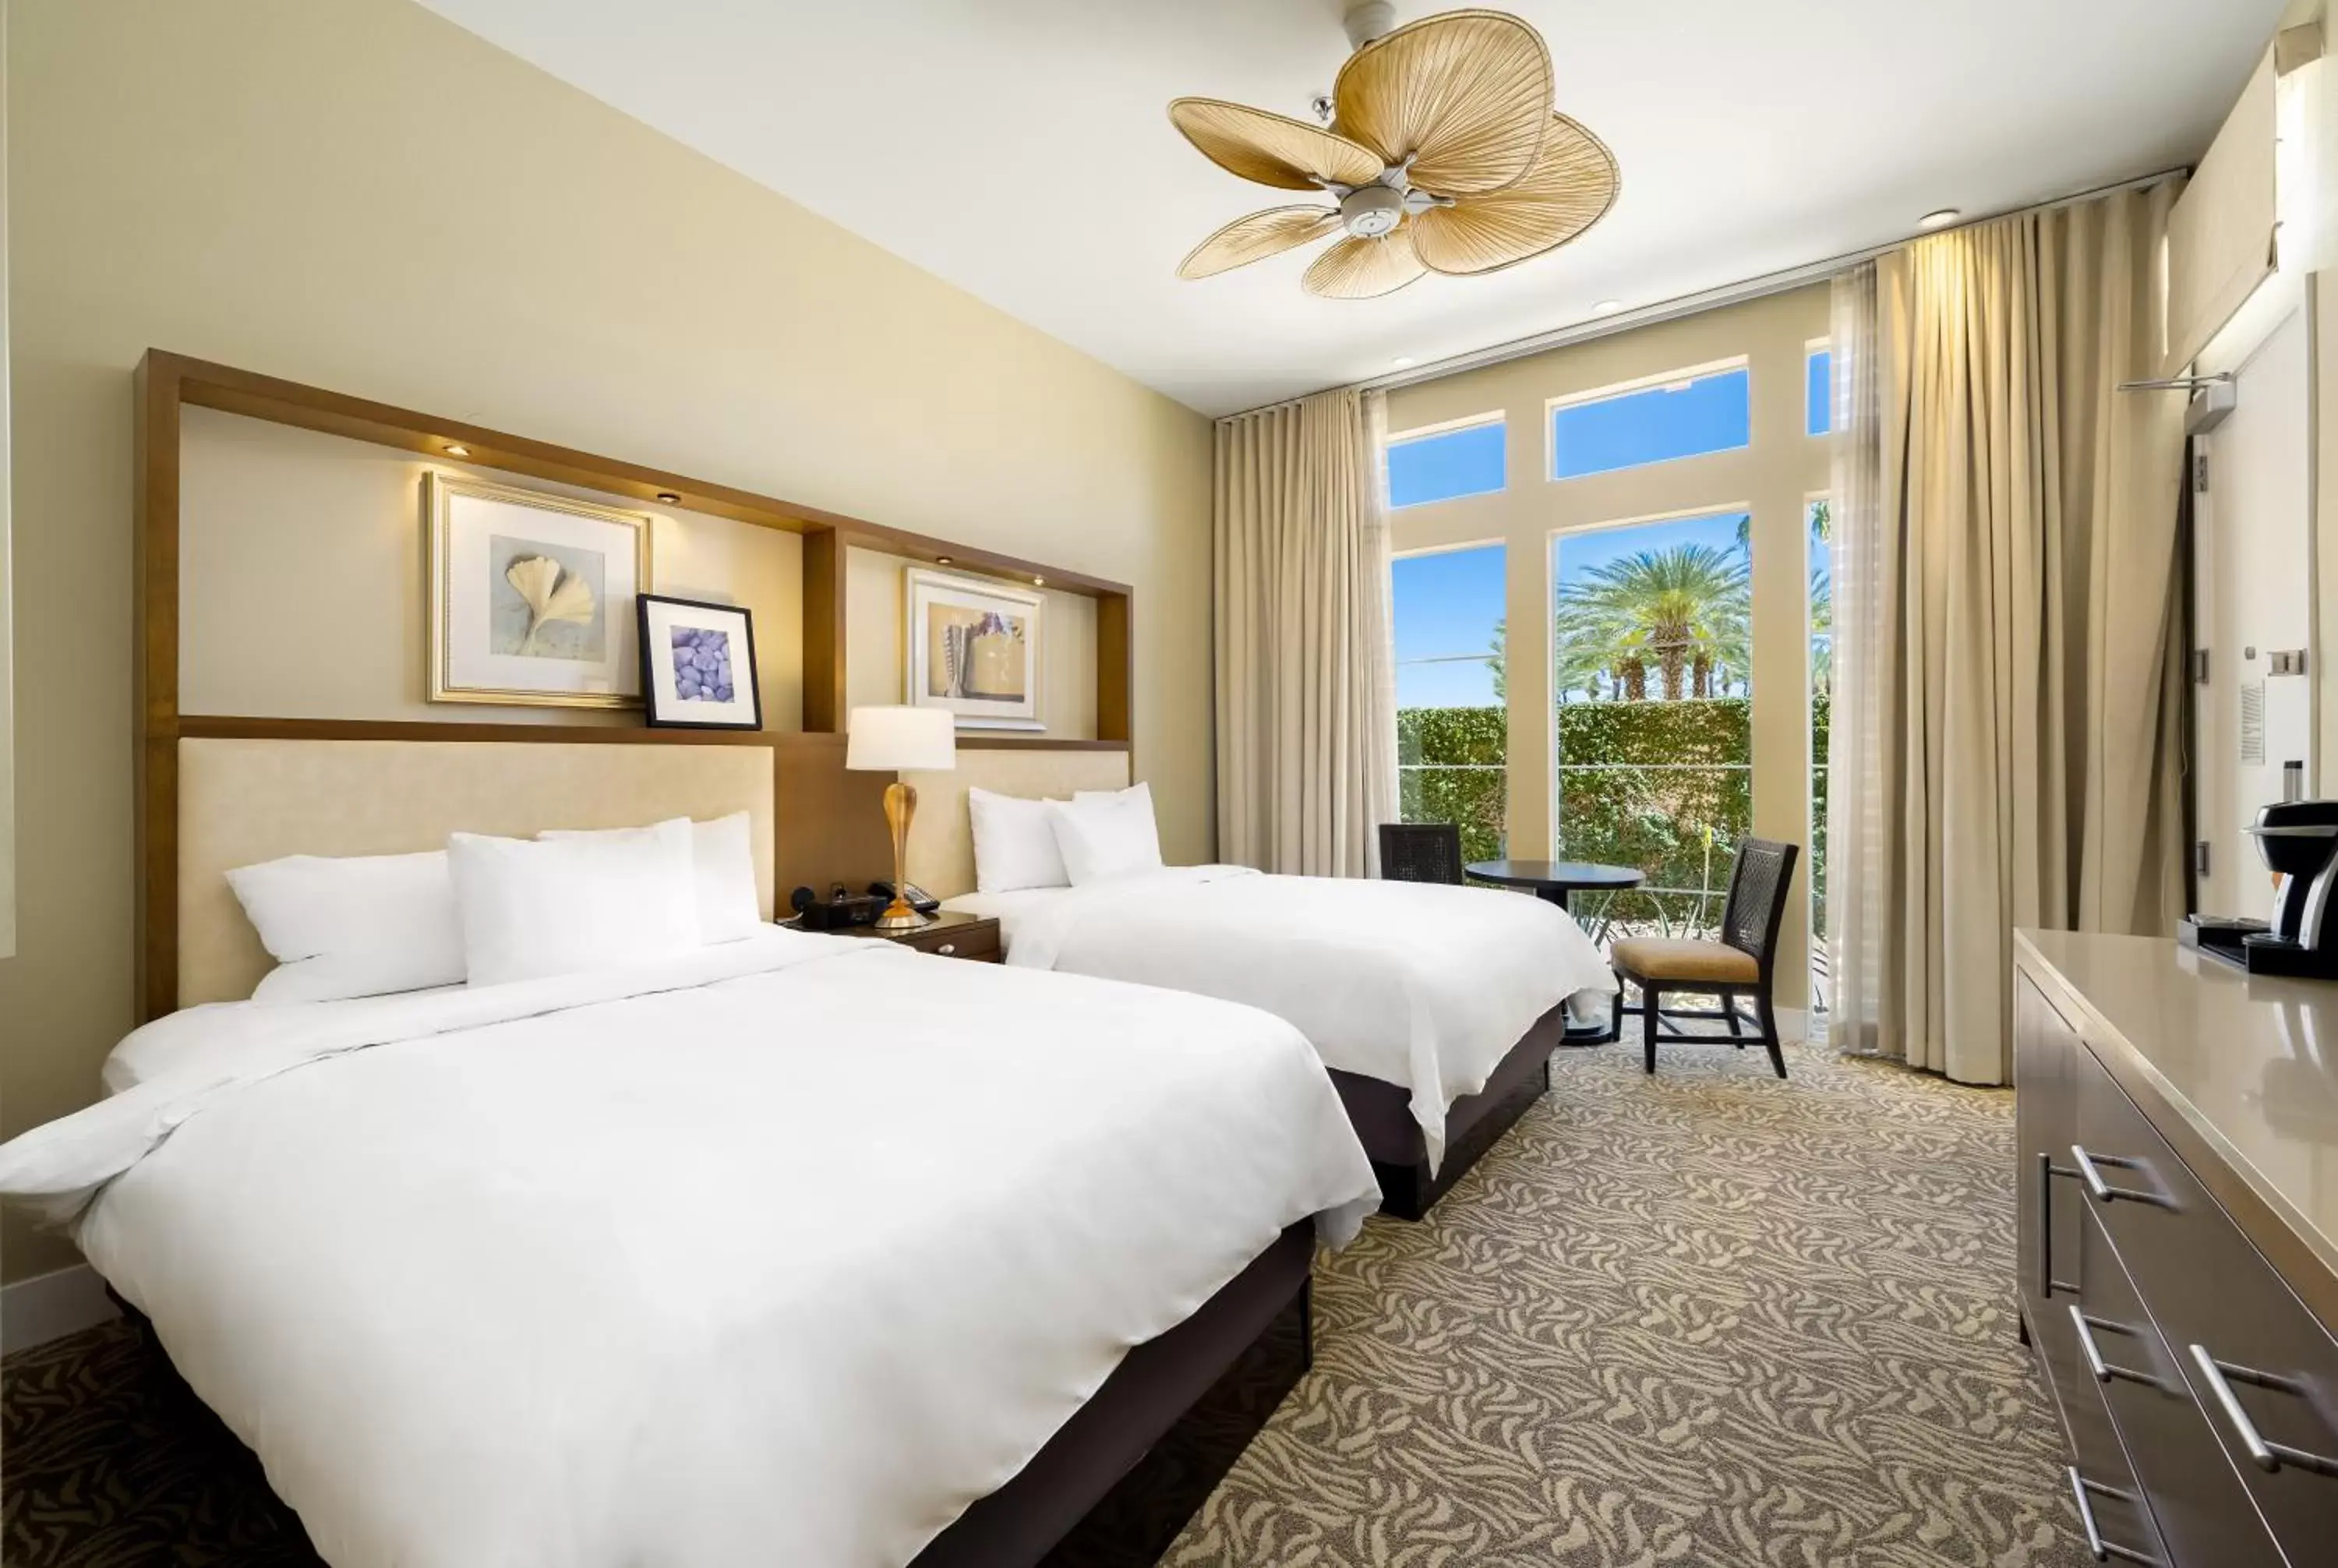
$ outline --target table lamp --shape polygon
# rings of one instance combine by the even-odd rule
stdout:
[[[949,769],[955,767],[955,715],[946,709],[903,706],[874,706],[851,708],[848,721],[847,769],[898,772],[913,769]],[[894,899],[875,923],[879,929],[914,929],[930,922],[907,900],[906,841],[918,799],[914,787],[898,779],[887,787],[883,804],[892,838],[894,860]]]

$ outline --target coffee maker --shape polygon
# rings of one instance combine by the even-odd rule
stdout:
[[[2178,933],[2181,942],[2255,974],[2338,979],[2338,915],[2331,907],[2338,884],[2338,800],[2292,800],[2263,806],[2249,829],[2264,865],[2282,877],[2271,922],[2200,916],[2186,916]]]

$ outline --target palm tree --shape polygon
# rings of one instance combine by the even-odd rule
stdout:
[[[1710,696],[1747,669],[1750,573],[1743,554],[1706,544],[1686,544],[1658,551],[1643,551],[1589,570],[1560,588],[1555,618],[1559,671],[1611,670],[1627,700],[1644,699],[1648,664],[1655,665],[1665,701]]]

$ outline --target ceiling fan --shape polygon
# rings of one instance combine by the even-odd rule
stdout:
[[[1238,176],[1280,189],[1319,191],[1337,204],[1276,206],[1233,220],[1203,240],[1178,266],[1182,278],[1204,278],[1336,234],[1345,234],[1307,269],[1302,287],[1321,297],[1362,299],[1391,292],[1429,271],[1471,275],[1511,266],[1568,242],[1599,220],[1613,205],[1619,185],[1616,162],[1606,145],[1574,120],[1553,111],[1553,68],[1541,35],[1519,17],[1481,8],[1446,12],[1390,30],[1393,11],[1387,0],[1350,5],[1345,21],[1353,52],[1316,108],[1325,126],[1209,97],[1181,97],[1169,105],[1171,122],[1204,156]]]

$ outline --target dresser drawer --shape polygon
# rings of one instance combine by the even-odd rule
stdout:
[[[2178,1358],[2157,1331],[2097,1214],[2084,1216],[2079,1258],[2083,1284],[2078,1301],[2061,1308],[2078,1351],[2080,1381],[2093,1384],[2106,1407],[2167,1551],[2165,1561],[2187,1568],[2288,1568],[2179,1368]]]
[[[2089,1195],[2086,1207],[2107,1234],[2187,1387],[2275,1539],[2294,1563],[2328,1562],[2338,1550],[2338,1474],[2319,1473],[2314,1459],[2338,1472],[2338,1347],[2089,1052],[2079,1061],[2077,1164]]]
[[[2178,1560],[2170,1559],[2100,1389],[2091,1377],[2081,1376],[2060,1389],[2073,1461],[2066,1472],[2070,1491],[2095,1538],[2111,1550],[2099,1559],[2181,1568]]]

